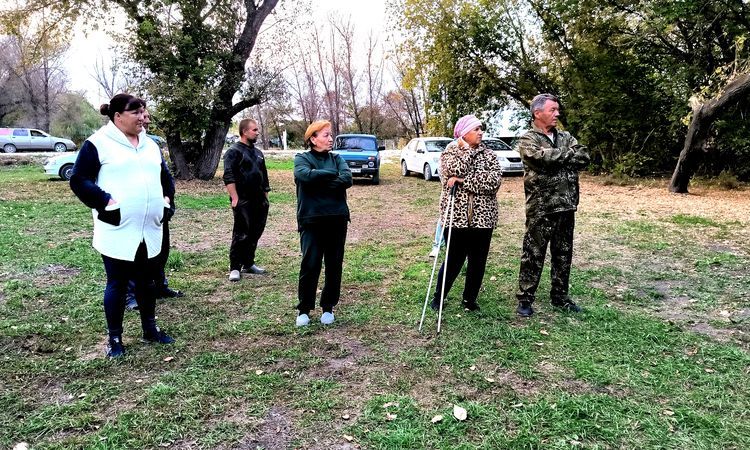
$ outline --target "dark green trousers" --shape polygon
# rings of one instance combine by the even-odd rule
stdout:
[[[550,249],[551,261],[551,289],[550,298],[552,302],[559,301],[567,297],[572,260],[573,238],[575,223],[575,211],[567,211],[534,217],[527,217],[520,268],[517,300],[533,302],[540,280],[548,245]]]

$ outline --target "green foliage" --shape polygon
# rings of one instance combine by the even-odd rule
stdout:
[[[429,130],[444,133],[460,114],[496,110],[512,99],[526,105],[539,92],[550,92],[561,97],[564,126],[593,151],[594,167],[622,176],[640,176],[671,170],[685,138],[685,118],[690,112],[689,100],[695,93],[710,94],[719,88],[736,61],[748,61],[750,51],[742,44],[750,31],[747,3],[738,0],[712,1],[629,0],[622,2],[543,0],[462,1],[458,0],[400,0],[391,5],[407,38],[400,51],[411,53],[413,62],[408,70],[412,79],[426,78],[428,89]],[[707,161],[706,169],[712,174],[728,167],[741,179],[750,178],[750,145],[746,105],[733,109],[716,126],[717,155]]]
[[[80,147],[83,141],[93,134],[93,132],[102,126],[102,117],[85,98],[77,94],[65,94],[60,102],[60,110],[55,116],[51,124],[50,134],[57,136],[66,137],[74,141]]]

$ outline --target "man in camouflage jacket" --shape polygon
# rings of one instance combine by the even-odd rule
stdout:
[[[542,271],[548,244],[551,256],[551,291],[550,298],[552,305],[575,313],[581,310],[568,296],[569,277],[571,268],[575,214],[579,200],[579,181],[578,171],[588,165],[590,159],[586,148],[567,132],[556,129],[559,109],[557,98],[549,94],[540,94],[533,99],[531,106],[533,128],[521,137],[517,146],[525,167],[524,186],[526,202],[526,230],[523,243],[517,298],[519,302],[517,313],[525,318],[533,314],[532,306]]]

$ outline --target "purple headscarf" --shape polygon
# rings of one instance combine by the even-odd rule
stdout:
[[[454,138],[460,138],[470,131],[477,127],[482,125],[481,121],[473,115],[465,115],[459,119],[456,123],[454,127]]]

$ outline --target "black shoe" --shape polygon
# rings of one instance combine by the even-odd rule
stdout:
[[[477,312],[481,309],[480,307],[476,301],[472,302],[467,302],[465,301],[461,303],[465,311],[473,312]]]
[[[532,303],[528,301],[520,301],[519,303],[516,311],[519,316],[524,317],[529,317],[533,315],[534,311],[532,307]]]
[[[157,298],[175,298],[184,297],[184,293],[178,290],[172,289],[168,287],[164,287],[160,292]]]
[[[139,310],[139,307],[137,302],[134,296],[127,296],[126,299],[126,304],[125,306],[126,310],[131,311],[135,311]]]
[[[256,274],[261,275],[259,274],[264,274],[268,271],[254,264],[253,265],[248,268],[248,267],[244,266],[242,267],[241,272],[245,273]]]
[[[153,343],[170,344],[176,341],[175,340],[157,327],[155,329],[149,332],[144,331],[142,340],[146,343]]]
[[[572,312],[577,313],[583,311],[574,301],[567,297],[560,300],[555,300],[551,301],[552,306],[563,310],[568,312]]]
[[[121,336],[110,336],[106,356],[110,358],[118,358],[124,356],[125,352],[124,345],[123,347]]]
[[[433,298],[433,299],[430,304],[430,306],[432,310],[437,312],[440,308],[440,299],[438,298]],[[445,307],[445,302],[446,304],[445,300],[443,303],[443,307]]]

